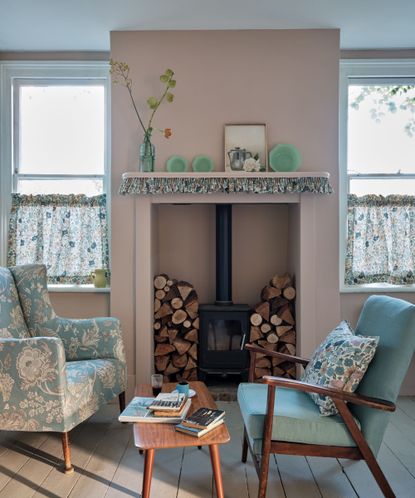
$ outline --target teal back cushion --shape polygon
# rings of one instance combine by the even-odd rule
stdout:
[[[396,402],[403,381],[415,349],[415,306],[405,301],[385,296],[371,296],[366,302],[361,313],[356,329],[356,334],[368,336],[379,336],[379,341],[375,355],[357,390],[357,393]],[[389,413],[353,404],[352,410],[354,414],[360,421],[363,433],[375,455],[379,449],[387,425],[390,417]]]
[[[8,268],[0,267],[0,338],[25,338],[30,337],[28,329],[25,322],[18,295],[14,279],[12,274]]]

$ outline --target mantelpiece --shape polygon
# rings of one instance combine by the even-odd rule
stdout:
[[[274,194],[297,194],[307,192],[317,194],[332,194],[332,188],[329,182],[329,173],[319,171],[317,172],[273,173],[262,173],[258,174],[246,173],[238,173],[214,172],[205,174],[195,173],[185,173],[175,174],[163,172],[143,173],[127,172],[123,174],[119,194],[141,195],[186,194],[257,194],[265,195]]]

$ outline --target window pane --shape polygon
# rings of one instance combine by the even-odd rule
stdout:
[[[103,193],[103,179],[67,179],[63,180],[18,180],[17,192],[23,194],[50,194],[54,193],[61,194],[84,194],[90,196],[98,195]]]
[[[415,172],[415,86],[386,84],[388,85],[349,85],[348,134],[348,173],[396,173],[400,170],[403,173]]]
[[[18,156],[19,160],[18,169],[20,173],[33,174],[104,174],[104,150],[105,128],[104,116],[105,96],[103,86],[76,85],[72,86],[54,85],[21,85],[19,93],[19,149]]]
[[[408,195],[415,195],[415,179],[410,179],[350,179],[350,193],[360,196],[371,194],[383,195],[384,196],[395,194]]]

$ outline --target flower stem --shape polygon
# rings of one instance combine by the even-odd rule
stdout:
[[[169,83],[173,76],[172,74],[169,79],[166,85],[166,88],[159,101],[158,102],[157,106],[154,108],[149,121],[148,125],[148,129],[150,129],[152,126],[152,122],[155,114],[165,97],[170,87],[169,88]]]
[[[147,129],[146,129],[140,116],[134,100],[130,86],[127,86],[128,91],[135,111],[141,126],[145,134],[147,133]]]

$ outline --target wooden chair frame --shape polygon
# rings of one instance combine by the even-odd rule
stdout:
[[[263,435],[262,454],[260,458],[254,453],[247,436],[246,427],[244,430],[242,456],[242,462],[246,463],[248,447],[251,454],[259,479],[258,498],[265,498],[267,487],[270,454],[284,454],[304,456],[316,456],[365,460],[384,496],[388,498],[394,498],[395,495],[388,482],[348,407],[347,402],[366,406],[375,409],[392,412],[396,409],[395,404],[388,401],[343,391],[337,389],[319,386],[288,378],[265,376],[261,381],[268,385],[267,404]],[[304,392],[312,392],[331,397],[351,435],[357,447],[328,446],[324,445],[295,443],[271,440],[272,433],[275,398],[275,391],[276,387],[290,388]],[[250,360],[249,381],[253,383],[256,355],[259,354],[274,357],[306,366],[309,360],[299,357],[272,351],[247,344],[246,348],[250,353]]]

